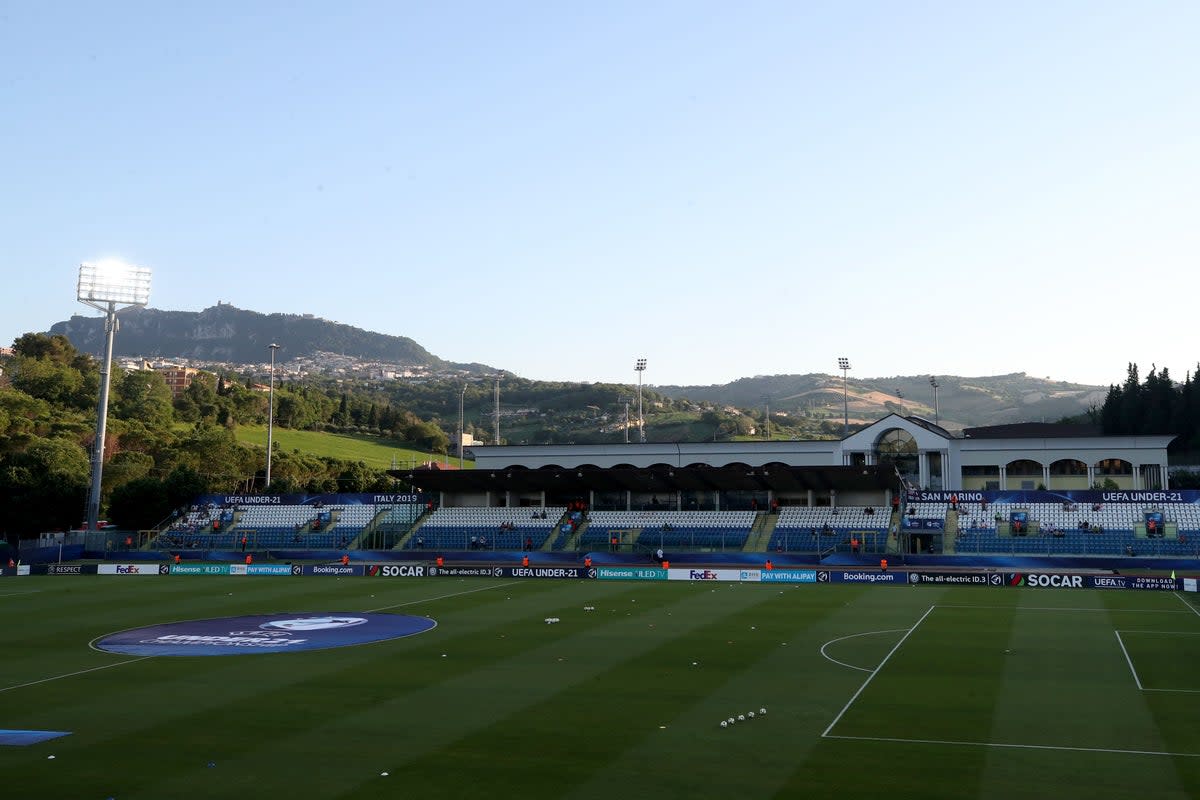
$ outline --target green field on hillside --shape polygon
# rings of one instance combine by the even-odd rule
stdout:
[[[431,454],[392,445],[383,439],[362,435],[307,431],[275,428],[272,434],[276,447],[288,452],[295,450],[317,456],[326,456],[354,462],[361,461],[371,467],[387,469],[394,465],[400,469],[410,468],[431,460],[445,462],[448,458],[443,454]],[[238,441],[265,449],[267,437],[266,426],[239,426],[234,433]],[[464,467],[471,467],[473,462],[465,460]],[[451,459],[452,463],[457,466],[457,459]]]
[[[0,729],[70,731],[68,736],[27,746],[0,746],[5,798],[45,798],[257,798],[715,798],[1169,798],[1200,797],[1200,616],[1184,594],[923,586],[897,587],[424,578],[47,576],[0,580],[0,606],[9,622],[0,633]],[[150,624],[271,613],[427,615],[437,627],[415,636],[338,649],[216,657],[123,656],[89,647],[97,637]]]

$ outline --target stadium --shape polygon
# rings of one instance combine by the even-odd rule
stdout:
[[[495,797],[902,796],[1190,797],[1200,793],[1200,686],[1193,667],[1200,643],[1194,542],[1200,541],[1200,493],[1169,488],[1165,437],[1115,437],[1032,425],[949,433],[921,418],[892,416],[840,441],[477,447],[475,469],[397,471],[397,492],[377,495],[204,495],[157,531],[85,533],[23,549],[0,583],[7,614],[0,762],[12,797],[460,797],[480,791]]]

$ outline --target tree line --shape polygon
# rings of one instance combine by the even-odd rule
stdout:
[[[1195,375],[1189,373],[1183,382],[1178,384],[1171,379],[1168,369],[1158,370],[1154,364],[1144,380],[1140,380],[1138,364],[1130,363],[1127,367],[1126,379],[1121,385],[1111,385],[1102,407],[1090,415],[1107,435],[1137,435],[1160,434],[1176,436],[1168,448],[1173,454],[1200,452],[1200,365]]]
[[[233,432],[241,425],[264,425],[268,418],[268,395],[249,375],[200,373],[177,399],[160,374],[155,372],[112,367],[102,491],[102,511],[109,521],[128,529],[150,528],[201,493],[240,493],[263,489],[266,449],[238,443]],[[78,527],[84,518],[89,488],[100,380],[99,364],[60,335],[26,334],[14,342],[13,355],[4,361],[0,382],[0,535],[14,537]],[[275,393],[277,426],[294,428],[371,431],[407,448],[444,454],[450,438],[438,424],[376,396],[360,396],[332,385],[277,385]],[[272,455],[272,492],[372,492],[394,489],[394,483],[385,471],[354,462],[277,449]]]
[[[264,489],[266,449],[237,442],[237,427],[266,425],[269,400],[262,375],[230,370],[217,374],[200,372],[177,398],[157,371],[125,369],[112,365],[101,508],[104,518],[124,529],[145,529],[161,523],[176,509],[203,493],[312,493],[389,491],[397,488],[385,471],[354,462],[274,447],[271,486]],[[85,517],[100,383],[99,364],[61,335],[30,334],[17,338],[0,374],[0,535],[15,537],[79,527]],[[446,378],[419,382],[342,381],[314,376],[301,381],[277,380],[274,393],[275,427],[370,435],[402,447],[437,455],[446,455],[459,424],[459,402],[465,406],[466,431],[482,442],[491,442],[492,382]],[[504,376],[505,408],[528,409],[531,420],[520,435],[542,442],[573,442],[588,407],[616,408],[628,387],[599,384],[544,383]],[[670,408],[671,401],[646,391],[646,403]]]

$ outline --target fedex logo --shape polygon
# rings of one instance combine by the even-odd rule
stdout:
[[[134,565],[118,565],[116,568],[116,574],[140,574],[140,570],[138,566]]]
[[[689,580],[718,580],[718,575],[714,571],[705,569],[707,570],[689,570]]]

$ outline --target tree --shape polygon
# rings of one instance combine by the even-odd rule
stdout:
[[[174,416],[172,395],[162,376],[155,371],[128,371],[116,382],[110,411],[111,416],[121,419],[136,419],[153,426],[162,426],[169,425]]]
[[[154,478],[143,477],[128,482],[114,489],[111,495],[109,506],[109,518],[121,528],[137,530],[152,528],[169,516],[173,507],[167,498],[164,483]]]
[[[24,450],[0,456],[0,506],[3,510],[7,528],[11,531],[30,536],[42,531],[65,530],[79,524],[85,507],[90,481],[90,466],[85,452],[76,442],[67,439],[35,437]]]

